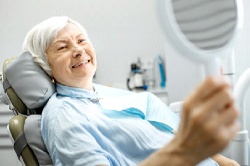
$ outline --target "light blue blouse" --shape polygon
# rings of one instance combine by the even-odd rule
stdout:
[[[147,157],[156,150],[162,147],[166,144],[170,142],[173,137],[172,131],[177,129],[180,120],[178,116],[170,110],[162,101],[152,94],[147,92],[141,93],[134,93],[95,84],[95,92],[89,91],[83,89],[68,87],[57,83],[57,91],[50,99],[43,111],[41,125],[42,137],[50,155],[55,165],[81,165],[92,166],[102,164],[113,166],[131,166],[136,165]],[[217,165],[213,160],[207,159],[199,165]]]

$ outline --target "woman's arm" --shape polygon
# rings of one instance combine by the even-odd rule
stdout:
[[[151,165],[156,166],[166,165],[166,164],[175,166],[180,165],[196,165],[201,161],[217,153],[227,146],[229,142],[235,135],[239,127],[236,121],[239,112],[235,108],[233,96],[229,83],[220,77],[209,77],[184,101],[182,114],[182,118],[176,137],[167,145],[153,154],[143,162],[142,161],[141,166],[149,166]]]

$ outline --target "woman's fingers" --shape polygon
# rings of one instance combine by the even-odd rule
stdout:
[[[200,109],[198,110],[200,115],[199,117],[203,122],[210,121],[211,121],[211,123],[219,125],[226,126],[230,125],[235,122],[239,114],[239,111],[235,108],[234,104],[234,100],[233,95],[231,89],[227,88],[224,88],[214,94],[215,95],[207,99],[207,101],[200,105]]]
[[[200,106],[202,110],[202,114],[207,117],[215,115],[225,111],[229,109],[230,108],[234,108],[234,98],[231,89],[227,88],[222,88],[224,89],[221,89],[216,92],[214,92],[213,96],[211,96],[201,103],[198,105]]]
[[[239,115],[239,111],[233,106],[231,106],[225,110],[220,112],[218,117],[217,118],[218,123],[220,122],[224,124],[226,126],[230,125],[235,122],[236,122],[236,119]]]
[[[188,147],[196,146],[197,148],[202,147],[207,149],[207,154],[212,154],[221,150],[225,147],[234,136],[239,128],[239,126],[236,120],[239,113],[234,104],[234,96],[231,90],[230,84],[226,80],[221,77],[210,77],[203,82],[183,103],[182,120],[177,135],[188,142],[192,140],[196,142],[196,145],[185,145]]]
[[[195,91],[193,91],[185,101],[183,105],[183,107],[187,110],[192,110],[192,108],[198,106],[196,105],[202,103],[211,97],[215,94],[222,89],[226,88],[230,88],[230,85],[228,81],[227,80],[220,77],[208,77],[204,82],[197,87]]]
[[[190,116],[199,123],[204,123],[209,120],[215,120],[217,116],[224,116],[219,113],[225,111],[229,108],[234,108],[234,98],[230,87],[228,83],[226,82],[221,81],[221,82],[217,81],[218,84],[215,83],[216,81],[209,79],[211,81],[204,81],[206,82],[199,87],[203,87],[201,88],[197,88],[201,91],[200,93],[196,92],[191,96],[191,100],[189,97],[184,103],[183,108],[183,114],[187,114],[182,116],[183,120],[187,121]],[[237,118],[238,114],[235,108],[233,114],[229,113],[232,117],[225,119],[229,121],[234,120],[235,120],[235,115]],[[216,87],[211,87],[207,88],[212,90],[208,91],[205,92],[206,95],[204,95],[203,90],[206,89],[204,85],[208,86],[214,86]],[[199,94],[203,97],[199,97],[198,95]]]

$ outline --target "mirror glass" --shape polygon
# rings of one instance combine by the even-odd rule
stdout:
[[[237,5],[236,0],[170,0],[162,1],[164,0],[159,0],[159,7],[162,21],[165,32],[168,38],[181,54],[189,58],[196,60],[205,64],[207,70],[217,70],[219,65],[218,58],[224,55],[229,55],[232,53],[233,45],[237,29],[238,17]],[[214,71],[210,72],[214,74]]]
[[[173,7],[173,11],[176,21],[178,24],[182,33],[186,36],[188,40],[196,46],[202,49],[207,50],[213,50],[218,49],[226,45],[230,41],[233,36],[237,18],[236,5],[234,0],[212,0],[214,1],[202,0],[172,0]]]

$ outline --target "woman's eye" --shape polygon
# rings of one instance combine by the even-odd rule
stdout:
[[[85,43],[86,40],[84,39],[80,39],[79,38],[78,43]]]
[[[66,46],[61,46],[60,48],[59,46],[57,50],[59,51],[62,50],[66,48]]]

